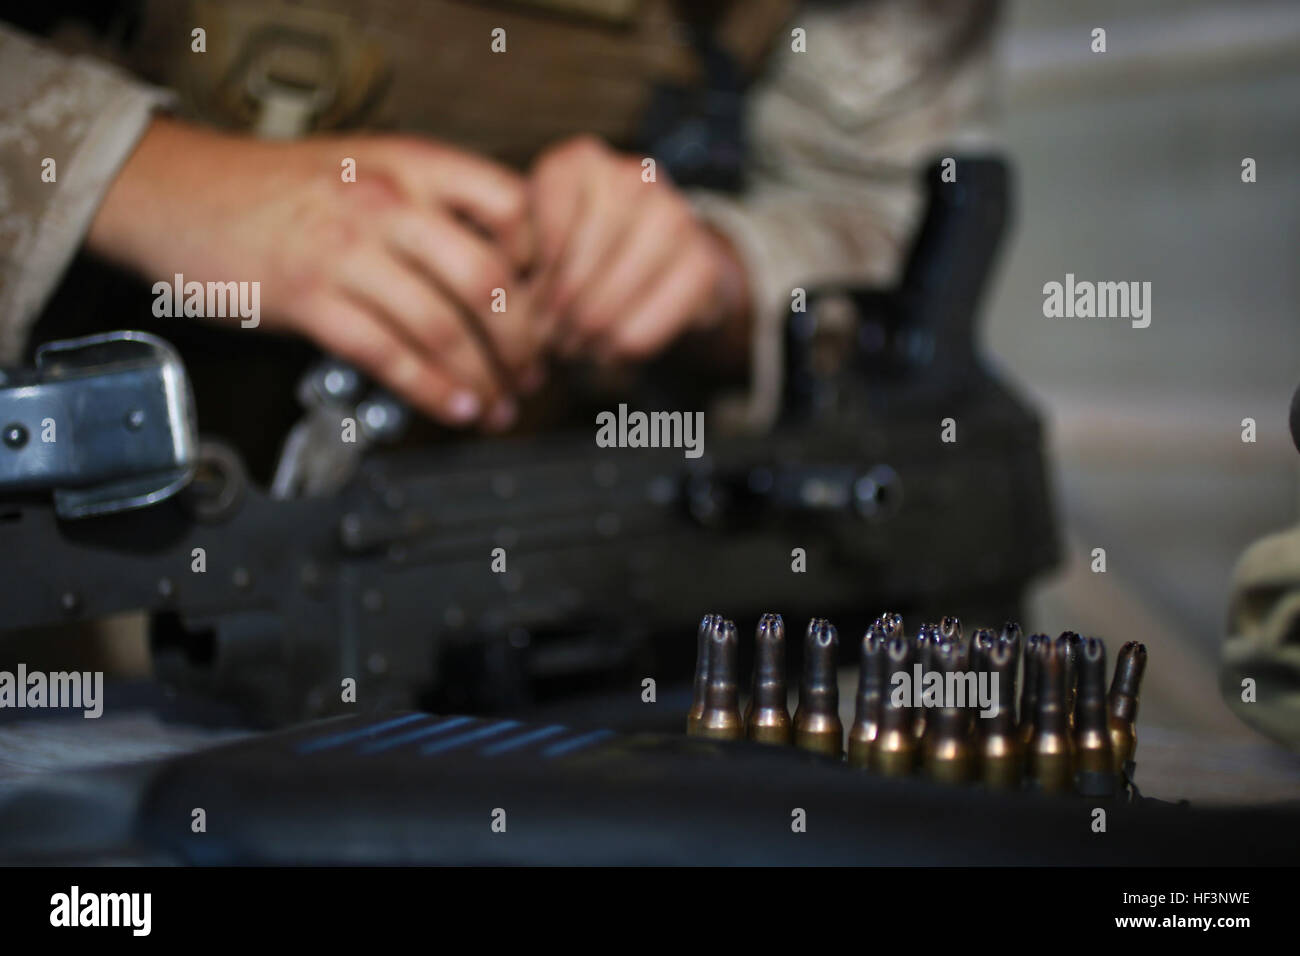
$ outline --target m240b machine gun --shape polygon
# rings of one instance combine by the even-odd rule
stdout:
[[[979,361],[973,319],[1007,220],[1008,172],[997,159],[959,159],[956,183],[929,172],[929,207],[897,289],[810,288],[805,309],[789,316],[783,408],[775,428],[760,436],[709,436],[704,455],[691,460],[678,449],[598,448],[591,422],[537,436],[370,453],[334,448],[335,473],[308,495],[283,473],[269,492],[249,482],[239,457],[218,442],[198,443],[183,365],[165,342],[139,332],[48,344],[39,352],[36,371],[0,382],[0,602],[4,629],[23,628],[134,610],[149,612],[155,675],[184,692],[218,697],[267,725],[331,713],[426,707],[505,711],[588,687],[689,677],[694,650],[693,625],[706,608],[753,619],[774,605],[803,616],[814,609],[853,626],[885,605],[911,615],[943,611],[990,622],[1017,615],[1026,582],[1053,563],[1057,549],[1038,417]],[[326,363],[304,386],[319,422],[353,416],[367,436],[381,437],[402,415],[344,368]],[[330,429],[310,429],[291,437],[287,453],[309,459]],[[342,704],[340,687],[354,680],[356,703]],[[42,442],[44,421],[56,422],[57,441]]]

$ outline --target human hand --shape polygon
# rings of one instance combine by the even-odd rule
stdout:
[[[194,281],[258,281],[266,326],[299,333],[364,370],[430,416],[451,426],[480,422],[489,428],[507,428],[516,415],[514,393],[530,388],[540,376],[537,329],[518,275],[531,261],[533,245],[524,181],[504,167],[434,142],[406,137],[355,136],[272,143],[236,137],[161,119],[154,122],[110,188],[88,234],[89,248],[153,279],[170,281],[177,272]],[[356,160],[356,182],[343,181],[343,159]]]
[[[745,271],[729,244],[697,217],[679,190],[665,178],[644,182],[641,157],[615,153],[597,139],[580,137],[557,144],[539,157],[531,172],[529,190],[538,246],[536,277],[531,286],[539,325],[561,355],[587,354],[603,361],[641,360],[656,354],[684,332],[746,318],[749,308]]]

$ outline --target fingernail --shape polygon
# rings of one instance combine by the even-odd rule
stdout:
[[[503,430],[509,427],[514,423],[517,413],[516,405],[512,400],[504,399],[493,406],[487,417],[486,422],[487,427],[493,430]]]
[[[474,393],[467,391],[458,391],[452,395],[446,406],[446,412],[449,418],[458,423],[464,423],[474,420],[479,416],[481,409],[481,402]]]

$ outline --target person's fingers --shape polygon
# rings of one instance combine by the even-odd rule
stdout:
[[[389,171],[407,192],[428,205],[441,204],[463,215],[486,231],[505,249],[514,268],[522,270],[531,264],[535,249],[526,180],[512,170],[480,156],[430,144],[415,144],[414,153],[393,164]]]
[[[468,315],[476,322],[512,387],[523,370],[534,362],[537,349],[534,330],[529,322],[530,308],[527,293],[515,279],[509,264],[490,243],[450,217],[432,213],[420,214],[408,211],[396,215],[388,230],[389,239],[395,249],[415,262],[455,298]]]
[[[362,300],[384,315],[394,327],[448,374],[476,392],[484,403],[491,405],[501,397],[501,389],[488,356],[454,305],[443,298],[429,281],[413,268],[379,246],[369,246],[356,251],[341,263],[336,277],[343,289]]]
[[[618,167],[606,169],[590,187],[584,209],[568,240],[563,260],[559,263],[547,301],[541,304],[546,312],[566,317],[572,305],[613,253],[634,223],[645,196],[639,192],[640,180],[623,178],[638,175],[629,171],[626,163],[620,163]]]
[[[304,332],[326,350],[354,364],[422,412],[447,425],[461,427],[478,420],[484,414],[484,404],[474,391],[459,383],[396,332],[368,307],[340,295],[322,295],[304,303],[304,319],[300,324]]]
[[[607,359],[641,360],[655,354],[699,317],[712,311],[718,304],[713,301],[717,278],[712,245],[703,239],[698,239],[680,249],[660,280],[651,287],[634,309],[597,344],[598,354]]]
[[[544,158],[538,163],[528,179],[528,199],[537,241],[536,270],[539,274],[554,266],[561,257],[566,240],[576,222],[590,178],[588,174],[589,163],[580,157],[570,158],[568,153]]]
[[[584,210],[587,184],[583,168],[574,163],[566,165],[554,159],[541,162],[531,179],[529,192],[537,246],[535,269],[529,283],[532,301],[539,305],[549,300],[556,278],[558,264],[566,257],[569,241]],[[552,336],[558,317],[554,312],[539,308],[536,317],[540,339],[547,342]]]
[[[570,308],[571,324],[581,344],[585,344],[603,335],[630,312],[693,235],[695,227],[691,213],[684,203],[662,199],[648,204],[624,241],[620,243]]]

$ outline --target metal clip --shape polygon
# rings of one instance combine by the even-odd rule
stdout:
[[[409,420],[409,410],[393,396],[380,389],[369,390],[369,385],[358,372],[345,363],[334,359],[326,359],[307,371],[298,385],[298,397],[307,412],[290,432],[282,449],[270,490],[271,497],[277,499],[326,496],[341,489],[354,475],[367,448],[374,443],[389,443],[400,438]]]
[[[198,446],[193,397],[183,363],[173,348],[160,338],[138,331],[121,331],[47,343],[37,350],[35,371],[0,373],[0,494],[52,489],[56,513],[63,518],[79,518],[143,507],[171,497],[188,483],[193,474]]]

